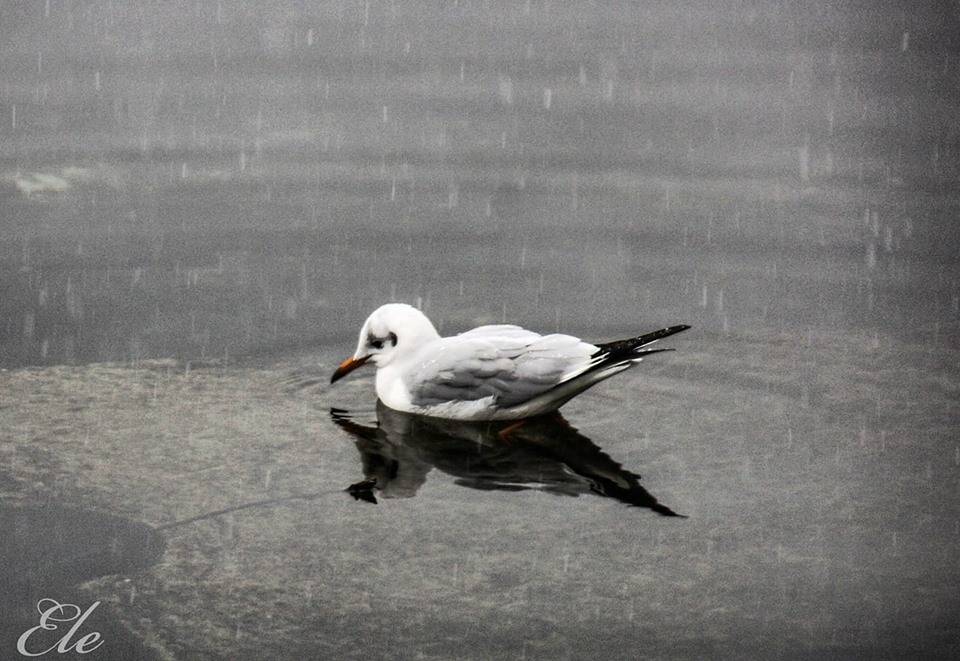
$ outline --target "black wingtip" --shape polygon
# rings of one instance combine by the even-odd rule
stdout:
[[[691,325],[681,324],[661,329],[641,336],[637,338],[637,345],[642,346],[684,331],[690,329]]]
[[[636,337],[614,342],[597,344],[598,350],[593,357],[597,357],[606,354],[614,358],[626,357],[632,354],[654,353],[654,351],[641,351],[644,346],[683,331],[690,329],[690,325],[682,324],[665,328]]]
[[[660,337],[665,337],[688,330],[693,327],[686,324],[681,324],[668,327],[651,334],[649,335],[656,335]]]
[[[675,351],[674,348],[642,348],[634,350],[633,354],[637,357],[645,357],[654,354],[664,352]]]

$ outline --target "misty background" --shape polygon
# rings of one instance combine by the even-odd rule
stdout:
[[[3,4],[0,10],[0,283],[0,363],[7,367],[156,357],[219,358],[306,347],[352,335],[370,310],[389,300],[417,303],[448,333],[502,318],[545,331],[579,332],[597,340],[678,320],[725,333],[762,327],[800,335],[843,328],[872,335],[903,331],[934,339],[958,320],[957,115],[960,39],[955,4],[845,3],[271,2],[51,2]]]

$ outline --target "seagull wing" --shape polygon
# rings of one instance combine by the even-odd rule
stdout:
[[[542,335],[514,326],[497,325],[481,327],[454,337],[443,338],[430,345],[429,354],[414,362],[403,377],[414,405],[429,406],[451,401],[473,401],[490,397],[498,407],[506,408],[518,405],[542,394],[589,368],[598,348],[571,336],[559,334]]]

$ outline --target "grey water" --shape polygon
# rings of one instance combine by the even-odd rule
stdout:
[[[106,575],[131,572],[149,567],[161,558],[165,544],[162,536],[147,526],[118,517],[49,503],[25,506],[10,506],[3,502],[0,507],[0,582],[4,587],[0,600],[0,641],[6,657],[14,658],[16,641],[28,630],[38,625],[38,612],[48,608],[50,595],[57,595],[57,604],[84,605],[83,611],[92,604],[75,589],[81,583]],[[121,661],[125,659],[153,659],[157,656],[137,638],[124,629],[108,611],[109,607],[97,606],[84,621],[88,626],[96,628],[106,638],[91,653],[96,652],[96,658]],[[24,644],[24,649],[33,653],[54,647],[68,626],[54,634],[42,630],[30,636]],[[72,609],[65,606],[53,616],[76,619]],[[65,652],[59,658],[84,659],[82,652]]]
[[[406,3],[404,8],[356,3],[242,5],[146,3],[132,11],[107,3],[42,7],[3,4],[0,208],[3,218],[0,362],[6,367],[166,356],[215,358],[304,347],[349,336],[373,307],[389,299],[418,303],[451,332],[485,319],[600,335],[680,320],[723,333],[758,327],[801,333],[847,328],[937,336],[937,327],[956,319],[958,295],[953,194],[956,183],[956,16],[935,3],[909,13],[892,3],[841,8],[818,2],[803,9],[772,4],[598,4],[575,9],[544,3]]]
[[[232,554],[212,550],[207,537],[183,537],[171,566],[186,573],[190,558],[206,558],[213,579],[197,592],[158,569],[144,570],[155,591],[139,623],[179,658],[423,657],[428,658],[947,658],[960,654],[960,543],[957,332],[960,319],[960,133],[960,16],[945,2],[627,2],[567,4],[545,0],[419,2],[0,2],[0,368],[11,371],[170,359],[187,366],[312,374],[314,387],[290,396],[311,405],[324,464],[270,478],[296,495],[321,473],[338,496],[231,513],[254,529]],[[510,447],[495,435],[396,422],[376,413],[369,375],[329,389],[322,382],[348,354],[366,314],[389,300],[419,305],[445,335],[500,321],[607,342],[681,322],[694,326],[642,366],[572,401],[563,411],[570,426],[534,427]],[[231,428],[209,439],[209,451],[244,452],[245,431]],[[198,490],[190,511],[166,511],[172,521],[223,509]],[[264,565],[272,556],[302,579],[276,585]],[[44,424],[42,409],[16,432],[25,446]],[[367,412],[366,419],[329,415],[330,408]],[[127,516],[133,506],[118,494],[107,497]],[[194,494],[196,481],[163,487]]]

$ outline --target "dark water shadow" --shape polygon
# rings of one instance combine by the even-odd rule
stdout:
[[[332,420],[352,437],[360,454],[364,479],[346,488],[355,498],[376,504],[378,495],[385,498],[407,498],[415,496],[430,471],[435,468],[453,477],[457,485],[479,490],[521,491],[535,489],[558,495],[575,496],[590,494],[611,498],[630,505],[649,509],[663,516],[681,516],[662,504],[639,483],[640,476],[623,468],[588,438],[576,430],[559,413],[520,421],[490,422],[461,422],[408,414],[392,410],[378,402],[375,421],[365,424],[357,421],[351,412],[331,408]]]
[[[38,602],[49,598],[61,604],[73,604],[85,612],[98,598],[76,588],[82,583],[105,575],[133,573],[150,567],[162,557],[166,545],[164,536],[149,526],[111,515],[58,505],[11,506],[0,503],[0,654],[0,658],[22,658],[17,651],[17,639],[27,630],[39,624]],[[108,605],[102,604],[94,609],[71,640],[75,642],[89,632],[99,632],[103,644],[92,652],[82,655],[75,652],[59,654],[54,650],[43,656],[64,659],[154,659],[158,656],[120,624]],[[56,643],[72,627],[72,622],[59,623],[57,631],[39,631],[30,638],[28,650],[43,650]]]

